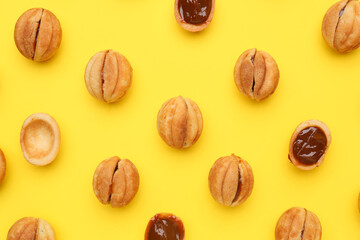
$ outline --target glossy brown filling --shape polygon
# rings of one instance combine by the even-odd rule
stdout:
[[[186,22],[190,24],[197,25],[203,24],[208,18],[210,14],[212,6],[212,0],[179,0],[178,7],[181,18]]]
[[[305,165],[312,165],[316,163],[322,156],[325,152],[326,148],[327,140],[326,136],[323,130],[317,127],[312,126],[304,129],[298,134],[293,144],[293,153],[295,158],[301,163]]]
[[[146,240],[183,240],[184,238],[184,227],[182,221],[174,215],[158,214],[152,218],[148,224],[148,225],[145,237]]]

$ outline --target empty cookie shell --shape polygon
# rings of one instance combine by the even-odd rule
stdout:
[[[59,127],[57,123],[50,115],[43,113],[37,113],[28,117],[24,122],[21,130],[20,141],[23,154],[26,160],[33,165],[42,166],[50,164],[56,157],[58,153],[59,149],[60,141],[60,132]]]
[[[145,240],[182,240],[184,239],[185,231],[183,223],[180,218],[172,214],[168,213],[158,213],[160,214],[156,214],[153,218],[151,218],[147,226],[145,233]]]
[[[55,240],[55,233],[52,227],[48,222],[44,220],[39,218],[30,217],[27,217],[20,219],[12,225],[12,226],[9,231],[7,236],[7,240]]]
[[[6,170],[6,160],[4,155],[1,149],[0,150],[0,184],[1,184],[5,176]]]
[[[331,136],[330,131],[326,124],[318,120],[309,120],[301,123],[295,130],[290,141],[289,152],[288,156],[293,165],[300,169],[305,170],[311,170],[321,165],[324,159],[326,153],[331,142]]]
[[[209,25],[212,20],[214,14],[215,4],[215,0],[175,0],[175,18],[179,25],[184,29],[191,32],[198,32],[203,30]]]

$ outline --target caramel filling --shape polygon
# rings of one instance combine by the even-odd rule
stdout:
[[[190,24],[197,25],[203,24],[209,17],[212,7],[212,1],[210,0],[179,0],[178,7],[181,18],[186,22]]]
[[[167,216],[163,216],[159,214],[156,215],[151,219],[148,226],[149,230],[145,239],[148,240],[183,240],[184,238],[184,228],[182,223],[180,219],[173,215]]]
[[[327,139],[325,134],[323,130],[317,127],[312,126],[304,129],[300,131],[295,140],[293,144],[293,153],[295,158],[301,163],[305,165],[312,165],[316,163],[322,156],[325,152],[327,147]]]

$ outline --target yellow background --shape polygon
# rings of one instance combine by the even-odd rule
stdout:
[[[174,0],[126,0],[76,1],[75,0],[0,1],[0,146],[6,155],[8,167],[6,178],[0,188],[0,239],[5,239],[10,226],[21,217],[30,216],[40,217],[50,222],[55,229],[58,239],[143,239],[148,220],[157,212],[172,212],[184,221],[187,240],[212,239],[274,239],[274,228],[279,217],[287,208],[301,205],[317,214],[323,226],[323,240],[360,239],[360,217],[357,207],[357,198],[360,187],[359,135],[360,131],[360,49],[345,55],[336,54],[328,47],[321,36],[321,23],[326,10],[335,2],[328,0],[310,0],[298,1],[280,0],[224,1],[216,0],[215,18],[206,30],[197,34],[186,32],[176,23],[173,11]],[[57,55],[47,63],[35,63],[23,57],[16,49],[13,38],[14,25],[21,14],[31,7],[43,7],[52,11],[60,20],[63,31],[63,40]],[[111,48],[127,56],[134,70],[133,84],[127,95],[117,104],[105,104],[92,97],[87,91],[83,78],[85,66],[93,53]],[[204,121],[204,130],[198,142],[190,149],[181,151],[168,147],[159,137],[156,127],[157,112],[165,100],[178,95],[191,98],[200,106]],[[234,153],[249,161],[255,176],[254,192],[245,203],[235,208],[223,207],[212,199],[207,186],[208,173],[216,158]],[[134,200],[124,208],[116,209],[100,204],[92,190],[93,173],[100,161],[114,155],[130,159],[138,168],[140,175],[140,189]],[[233,68],[238,57],[244,50],[254,47],[266,51],[274,57],[280,69],[280,82],[274,95],[260,103],[249,100],[236,89],[233,79]],[[19,141],[22,123],[31,113],[46,112],[53,116],[60,126],[62,136],[59,156],[50,166],[36,167],[26,162],[22,154]],[[333,139],[322,167],[309,172],[298,170],[287,159],[289,140],[298,123],[311,118],[322,120],[329,126]]]

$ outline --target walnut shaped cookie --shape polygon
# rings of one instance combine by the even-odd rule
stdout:
[[[107,103],[111,103],[116,102],[123,98],[129,89],[131,85],[132,81],[133,70],[128,60],[122,55],[118,52],[113,50],[107,50],[96,53],[90,60],[87,65],[85,72],[85,82],[88,92],[94,97],[99,100]]]
[[[59,21],[53,13],[48,10],[41,8],[34,8],[28,10],[20,16],[15,26],[14,37],[15,43],[18,49],[23,56],[34,61],[39,62],[47,61],[54,56],[60,46],[62,38],[62,31],[61,26]]]
[[[195,144],[199,138],[202,132],[203,125],[203,121],[201,112],[197,104],[190,99],[179,96],[170,99],[163,104],[158,114],[157,123],[158,132],[161,138],[170,146],[174,148],[181,149],[188,148]]]
[[[321,224],[318,218],[315,214],[310,211],[300,207],[293,207],[282,214],[277,223],[275,231],[275,239],[278,240],[320,240],[322,235],[322,229]]]
[[[279,80],[280,75],[278,66],[272,56],[267,53],[263,51],[259,51],[254,48],[248,50],[241,54],[236,63],[234,70],[234,75],[235,83],[239,91],[249,98],[257,101],[261,101],[267,98],[274,93],[277,87]]]
[[[322,26],[322,34],[324,39],[329,46],[336,51],[340,53],[346,53],[352,51],[360,46],[360,2],[357,0],[343,0],[336,3],[329,8],[325,15],[323,19]]]
[[[7,236],[7,240],[55,240],[55,233],[52,227],[48,222],[44,220],[39,218],[30,217],[26,217],[21,219],[14,223],[12,227],[10,229]]]
[[[139,186],[139,174],[137,169],[131,161],[127,159],[121,159],[116,156],[114,156],[103,161],[99,164],[94,174],[93,179],[93,188],[95,195],[99,201],[103,204],[109,204],[113,207],[121,207],[126,205],[130,203],[135,196],[138,190]]]
[[[219,158],[213,165],[211,169],[209,174],[208,181],[210,192],[213,198],[218,202],[223,205],[232,207],[237,206],[244,202],[251,194],[253,189],[254,181],[254,177],[252,169],[248,162],[233,154],[231,156],[227,156]]]

